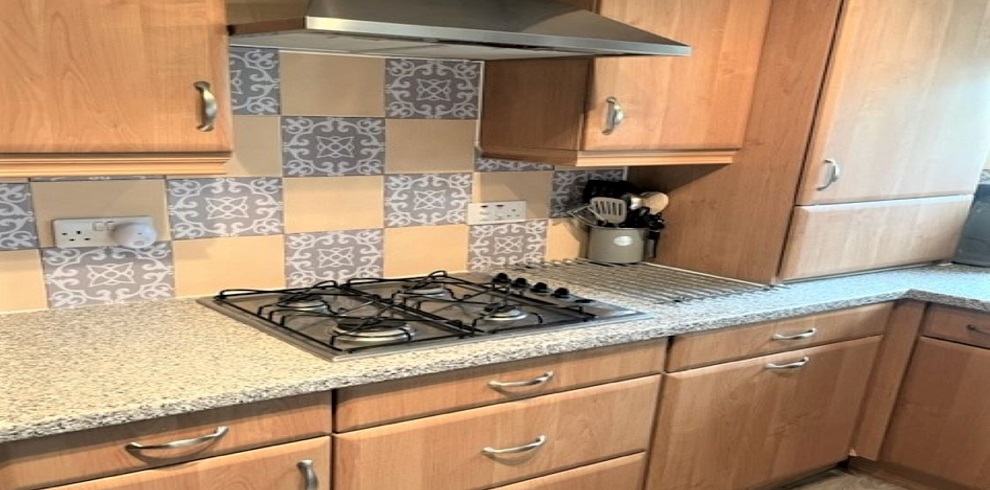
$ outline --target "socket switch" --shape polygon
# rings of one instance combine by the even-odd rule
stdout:
[[[468,207],[468,225],[474,225],[487,224],[512,223],[525,221],[527,210],[526,201],[507,201],[503,202],[471,203]]]
[[[59,219],[53,220],[53,232],[56,248],[73,248],[111,246],[117,246],[121,245],[114,232],[118,227],[126,225],[145,225],[154,231],[154,223],[152,218],[148,216],[134,216],[130,217],[110,217],[86,219]]]

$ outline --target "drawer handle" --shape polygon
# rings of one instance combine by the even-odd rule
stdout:
[[[547,443],[548,439],[546,435],[540,435],[535,441],[527,444],[515,447],[502,449],[498,449],[490,447],[486,447],[481,450],[483,454],[491,456],[522,453],[532,451],[541,447]]]
[[[319,487],[319,483],[318,476],[314,468],[314,464],[313,460],[306,459],[308,460],[302,460],[297,463],[297,466],[303,474],[305,482],[305,490],[317,490]]]
[[[811,358],[806,356],[801,359],[797,361],[789,363],[784,364],[780,364],[770,363],[766,364],[766,369],[775,370],[779,370],[794,369],[801,368],[807,365],[810,362]]]
[[[828,189],[840,179],[842,173],[841,168],[837,161],[831,159],[827,159],[823,162],[828,166],[828,173],[825,182],[821,185],[816,187],[816,190],[820,191],[824,191]]]
[[[808,339],[816,336],[818,332],[817,328],[813,328],[809,330],[801,333],[791,335],[777,334],[773,335],[772,340],[776,341],[780,341],[801,340]]]
[[[626,115],[624,109],[616,97],[612,96],[607,98],[606,101],[608,108],[606,113],[605,124],[602,133],[605,135],[611,135],[622,123],[625,119]]]
[[[198,437],[189,439],[173,441],[168,443],[155,445],[145,445],[135,442],[128,443],[125,448],[129,450],[165,450],[185,448],[215,441],[221,438],[229,432],[228,426],[219,426],[213,433]]]
[[[967,330],[977,333],[985,335],[990,335],[990,330],[988,330],[979,326],[973,324],[969,324],[968,326],[967,324]]]
[[[203,81],[194,82],[194,87],[200,92],[203,105],[202,110],[202,124],[196,128],[203,132],[209,132],[215,129],[214,125],[218,114],[218,102],[212,91],[211,83]]]
[[[517,387],[528,387],[541,385],[551,381],[556,374],[552,371],[546,371],[543,375],[529,380],[508,382],[496,381],[489,381],[488,386],[494,389],[510,388]]]

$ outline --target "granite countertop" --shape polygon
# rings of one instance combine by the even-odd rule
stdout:
[[[619,296],[570,285],[575,292],[655,314],[655,319],[547,332],[377,357],[331,362],[317,357],[190,300],[179,300],[0,315],[0,443],[250,402],[514,360],[770,320],[904,298],[941,303],[990,312],[990,269],[955,266],[937,266],[805,282],[760,292],[668,305],[647,304],[633,296]],[[539,281],[538,273],[528,277]]]

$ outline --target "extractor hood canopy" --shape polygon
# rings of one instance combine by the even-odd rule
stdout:
[[[584,10],[550,0],[227,0],[232,45],[384,56],[491,60],[537,58],[648,55],[685,56],[691,54],[691,47]]]

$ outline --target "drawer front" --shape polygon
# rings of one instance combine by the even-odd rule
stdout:
[[[990,313],[983,313],[957,308],[933,305],[928,311],[922,333],[926,336],[957,342],[979,347],[990,348]]]
[[[604,489],[615,490],[641,490],[643,485],[643,478],[646,462],[645,452],[590,465],[518,483],[500,487],[493,490],[600,490]]]
[[[330,481],[331,443],[329,436],[292,443],[129,474],[58,487],[57,490],[223,490],[231,489],[246,490],[308,490],[307,479],[316,481],[317,489],[329,489]]]
[[[336,490],[458,490],[486,488],[547,474],[624,455],[645,451],[648,445],[659,392],[660,376],[647,377],[394,424],[335,436],[336,454],[334,476]]]
[[[675,337],[668,358],[668,372],[731,361],[840,341],[879,335],[884,332],[889,315],[893,308],[893,303],[882,303],[872,305],[731,329]]]
[[[254,448],[329,434],[331,427],[330,395],[323,393],[224,408],[72,433],[15,442],[0,446],[0,459],[11,463],[0,467],[0,488],[7,490],[31,489],[135,471]],[[202,442],[175,449],[128,449],[130,442],[148,446],[208,436]]]
[[[405,420],[519,399],[571,389],[601,384],[658,373],[662,370],[666,344],[664,340],[590,350],[414,378],[338,390],[336,396],[335,431],[344,432]]]

